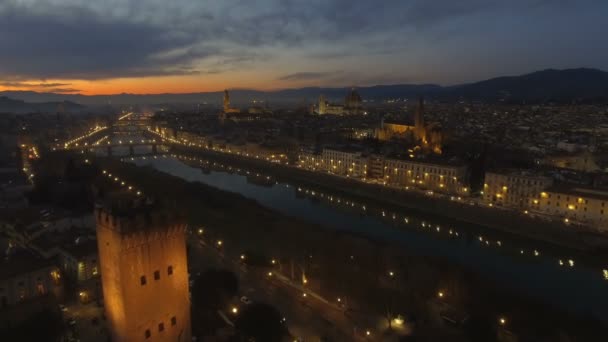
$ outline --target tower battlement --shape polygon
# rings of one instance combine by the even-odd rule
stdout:
[[[175,230],[184,232],[185,228],[185,221],[183,217],[180,213],[164,210],[159,211],[155,209],[138,210],[136,209],[126,215],[120,212],[116,212],[111,209],[103,207],[99,207],[95,209],[95,218],[98,227],[103,227],[113,230],[122,234],[149,233]]]
[[[186,242],[186,226],[184,217],[178,209],[163,207],[160,203],[147,199],[131,198],[122,194],[118,194],[104,203],[99,203],[94,211],[97,227],[97,237],[104,297],[104,304],[111,334],[114,341],[190,341],[190,312]]]

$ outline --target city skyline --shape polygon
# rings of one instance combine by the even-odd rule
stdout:
[[[184,93],[214,91],[232,87],[270,90],[309,86],[339,86],[408,83],[432,83],[447,85],[477,81],[498,76],[519,75],[538,70],[586,67],[608,70],[608,50],[602,42],[606,26],[601,17],[608,4],[592,0],[582,2],[517,1],[506,3],[468,0],[456,3],[446,2],[437,3],[392,1],[381,6],[363,1],[283,2],[268,0],[263,3],[224,2],[204,4],[194,1],[123,1],[96,3],[77,1],[9,1],[0,5],[0,44],[5,51],[0,58],[0,90],[27,90],[70,94],[163,93]]]

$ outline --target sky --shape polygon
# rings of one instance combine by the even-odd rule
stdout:
[[[135,93],[179,93],[215,91],[227,88],[251,88],[265,90],[312,86],[360,86],[380,84],[431,83],[446,85],[470,82],[498,76],[522,74],[543,69],[588,67],[608,70],[608,0],[250,0],[0,0],[0,90],[30,90],[42,92],[97,94]]]

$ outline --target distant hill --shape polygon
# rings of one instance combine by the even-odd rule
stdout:
[[[17,100],[9,98],[5,96],[0,96],[0,113],[13,113],[17,114],[30,113],[35,113],[39,112],[43,113],[56,112],[62,111],[68,113],[76,113],[81,111],[87,107],[70,101],[52,102],[30,103],[21,100]]]
[[[519,76],[505,77],[500,77],[474,83],[444,88],[443,96],[492,101],[521,101],[544,102],[550,101],[561,102],[584,101],[608,101],[608,73],[600,70],[580,68],[576,69],[559,70],[549,69]]]
[[[600,70],[580,68],[561,70],[550,69],[517,76],[500,77],[473,83],[446,87],[430,84],[419,84],[378,85],[356,88],[364,100],[380,100],[400,98],[414,98],[422,95],[429,98],[452,101],[459,100],[493,102],[534,103],[557,102],[565,103],[578,102],[597,102],[608,103],[608,73]],[[71,105],[107,105],[140,104],[144,105],[165,104],[201,104],[220,105],[224,94],[220,91],[216,92],[177,94],[124,94],[87,96],[78,94],[66,94],[40,93],[28,91],[0,91],[1,96],[33,103],[46,103],[46,107],[66,101],[69,107],[78,110]],[[234,105],[243,106],[255,99],[268,101],[272,104],[309,104],[317,101],[319,95],[323,94],[332,101],[341,101],[351,89],[346,87],[327,88],[313,87],[267,91],[237,89],[231,90],[231,99]]]

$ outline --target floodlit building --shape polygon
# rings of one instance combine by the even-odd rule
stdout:
[[[422,98],[420,98],[414,113],[414,125],[397,122],[387,122],[381,121],[380,127],[376,129],[376,138],[382,141],[387,141],[393,139],[412,139],[425,149],[431,150],[437,154],[441,154],[445,137],[445,133],[440,125],[436,123],[432,123],[426,124],[424,116],[424,103]]]
[[[344,104],[334,104],[329,102],[324,95],[320,95],[317,110],[317,114],[323,115],[327,114],[332,115],[352,115],[361,113],[362,105],[362,98],[358,93],[353,87],[350,92],[345,98]]]
[[[466,165],[456,162],[452,162],[436,160],[428,161],[393,159],[386,159],[384,165],[383,180],[388,184],[403,187],[412,187],[436,191],[458,195],[468,195],[470,191],[468,185],[468,171]]]
[[[160,210],[155,206],[143,205],[133,208],[133,201],[95,208],[98,244],[105,308],[111,337],[115,341],[191,341],[190,310],[186,248],[185,238],[186,226],[179,218],[170,213]]]
[[[228,113],[239,113],[240,111],[241,110],[237,109],[231,107],[230,99],[230,95],[228,89],[224,90],[223,103],[223,112],[227,114]]]
[[[304,168],[316,171],[325,171],[334,174],[359,178],[365,178],[367,167],[367,160],[360,151],[354,149],[342,148],[325,148],[318,154],[310,152],[304,152],[299,155],[299,165]]]
[[[572,187],[560,186],[555,186],[547,189],[539,194],[532,207],[535,212],[549,216],[558,217],[566,222],[576,222],[588,225],[602,231],[608,231],[608,191],[599,189],[571,186]]]
[[[553,184],[553,178],[526,170],[514,170],[508,170],[488,172],[485,174],[485,178],[483,190],[483,198],[485,203],[518,209],[527,209],[531,207],[541,192]]]

